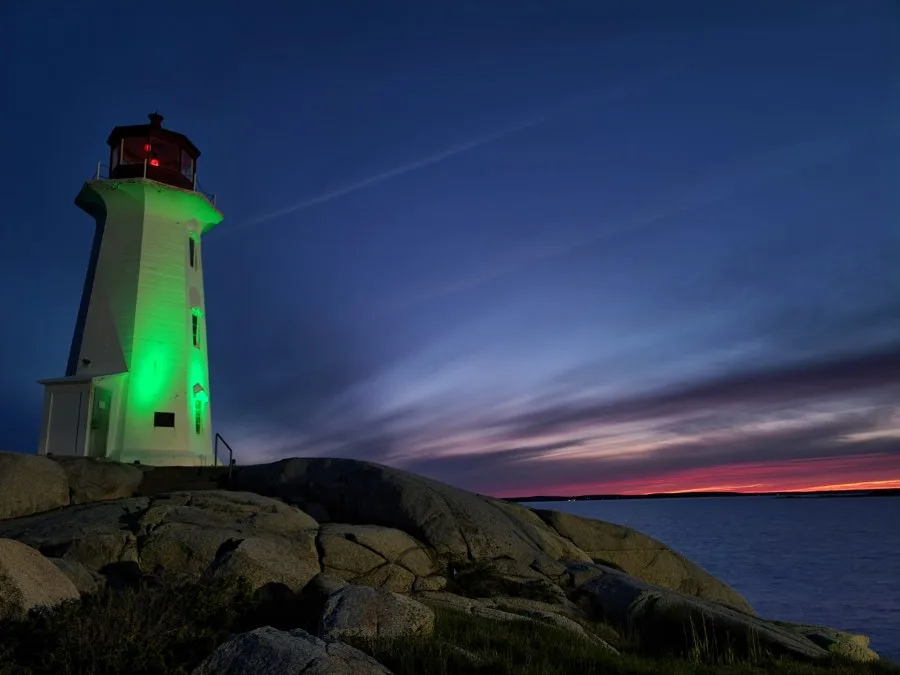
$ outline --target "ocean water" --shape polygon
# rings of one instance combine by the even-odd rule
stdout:
[[[797,498],[752,497],[619,500],[531,503],[526,506],[557,510],[632,527],[667,544],[739,591],[761,616],[794,622],[815,623],[870,636],[872,648],[885,657],[900,663],[900,497],[831,497]]]

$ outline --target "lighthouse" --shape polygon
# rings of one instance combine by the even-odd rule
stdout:
[[[98,170],[95,178],[85,183],[74,203],[95,220],[95,231],[65,376],[39,382],[45,387],[39,454],[86,456],[153,465],[212,465],[208,358],[203,278],[203,236],[223,219],[212,201],[197,188],[197,161],[201,153],[186,136],[163,127],[163,116],[152,112],[147,124],[114,127],[107,141],[110,149],[108,172]]]

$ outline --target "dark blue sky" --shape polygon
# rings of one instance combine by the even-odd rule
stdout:
[[[74,196],[106,152],[105,139],[113,125],[139,123],[155,108],[200,147],[199,181],[217,196],[226,221],[204,239],[213,421],[244,462],[296,454],[349,455],[405,467],[461,486],[499,494],[724,487],[751,489],[900,481],[900,6],[891,0],[483,2],[234,2],[140,4],[62,1],[6,4],[0,17],[4,221],[0,261],[4,281],[0,425],[4,449],[34,451],[42,392],[35,380],[63,374],[91,240],[93,223],[73,205]]]

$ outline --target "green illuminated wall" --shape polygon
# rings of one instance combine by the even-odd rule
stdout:
[[[108,454],[124,461],[138,460],[150,464],[198,463],[200,457],[211,462],[211,426],[209,414],[209,379],[202,270],[202,245],[197,246],[199,264],[191,268],[188,257],[189,236],[198,238],[221,220],[222,216],[202,195],[142,179],[123,181],[93,181],[86,185],[78,201],[85,210],[105,217],[104,233],[79,357],[89,359],[90,365],[79,367],[79,373],[100,373],[118,360],[128,372],[113,407],[115,434],[111,429],[110,439],[117,439]],[[154,427],[155,412],[175,412],[175,428]],[[201,400],[204,416],[201,433],[195,433],[194,414],[196,400]],[[192,317],[197,314],[200,331],[199,348],[192,341]]]

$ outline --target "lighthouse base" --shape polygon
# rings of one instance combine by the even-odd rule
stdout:
[[[45,388],[42,422],[38,450],[39,455],[77,456],[154,466],[187,466],[198,467],[209,466],[213,463],[211,449],[201,448],[174,448],[156,449],[144,447],[131,447],[126,441],[123,398],[126,394],[127,372],[99,375],[79,375],[40,381]]]
[[[213,462],[210,454],[195,454],[188,451],[175,452],[171,451],[123,449],[119,454],[118,462],[125,463],[138,463],[144,465],[161,467],[165,466],[182,467],[203,467],[212,466]]]

